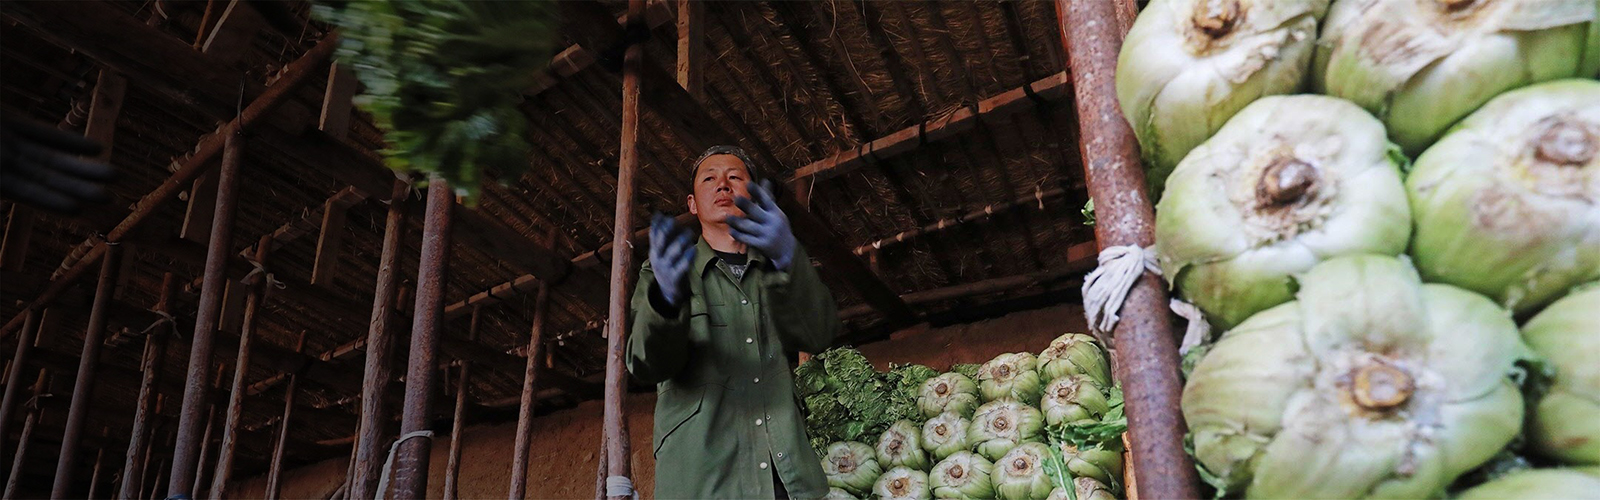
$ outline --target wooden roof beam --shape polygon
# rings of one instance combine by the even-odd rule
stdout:
[[[1064,278],[1073,275],[1086,273],[1093,268],[1097,260],[1098,250],[1095,241],[1074,244],[1066,250],[1070,262],[1061,268],[1049,269],[1023,274],[949,286],[935,289],[913,292],[900,297],[909,304],[922,304],[1014,290]],[[864,304],[842,310],[838,313],[842,320],[854,319],[872,313],[872,309]]]
[[[579,42],[566,48],[553,57],[549,65],[541,71],[535,82],[524,94],[531,97],[539,94],[561,83],[562,79],[570,77],[594,64],[598,54],[610,47]],[[647,0],[646,18],[649,29],[653,30],[658,27],[674,20],[672,0]],[[620,28],[626,24],[625,16],[616,16],[616,24]]]

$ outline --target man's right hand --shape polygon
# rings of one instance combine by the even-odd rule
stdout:
[[[678,306],[687,294],[685,279],[697,252],[695,237],[690,229],[677,223],[673,218],[657,213],[653,215],[649,237],[650,242],[649,257],[658,289],[669,305]]]

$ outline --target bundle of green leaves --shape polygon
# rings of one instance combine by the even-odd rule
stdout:
[[[353,100],[359,108],[372,114],[377,126],[384,131],[387,144],[382,152],[389,167],[401,172],[437,174],[471,199],[490,169],[510,178],[527,167],[529,161],[528,122],[518,107],[522,94],[548,62],[559,28],[556,5],[550,0],[491,2],[465,0],[402,0],[398,1],[322,1],[315,6],[316,16],[341,27],[343,35],[336,58],[351,69],[365,88]]]
[[[802,398],[806,416],[806,429],[812,445],[819,451],[835,441],[852,441],[873,442],[897,420],[909,420],[920,423],[923,419],[916,405],[916,396],[921,383],[939,373],[923,365],[901,365],[892,367],[887,373],[877,371],[859,351],[851,348],[835,348],[819,354],[795,369],[796,391]]]

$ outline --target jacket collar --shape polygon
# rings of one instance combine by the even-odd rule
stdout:
[[[712,265],[717,259],[716,254],[702,235],[698,240],[696,247],[697,249],[693,268],[703,275]],[[747,252],[749,264],[753,266],[759,262],[764,262],[770,260],[758,250],[752,247],[747,247]]]

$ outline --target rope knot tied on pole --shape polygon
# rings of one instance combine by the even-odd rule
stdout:
[[[434,436],[434,432],[430,430],[420,430],[409,433],[398,438],[391,446],[384,464],[378,485],[374,493],[374,500],[383,500],[389,487],[393,465],[398,450],[401,445],[407,441],[414,438],[419,438],[431,440]]]
[[[1091,331],[1101,339],[1109,339],[1112,331],[1119,320],[1118,311],[1134,283],[1147,271],[1159,276],[1161,271],[1157,264],[1154,250],[1133,245],[1107,247],[1099,253],[1097,268],[1087,275],[1081,290],[1084,298],[1085,315]]]
[[[636,500],[638,499],[638,492],[634,489],[630,478],[623,476],[607,476],[605,482],[607,497],[630,497]]]

